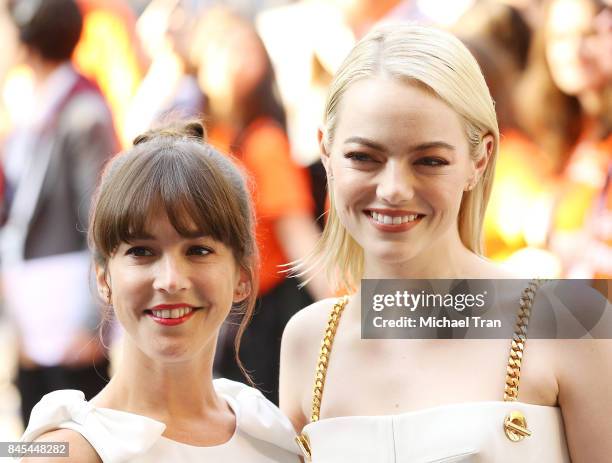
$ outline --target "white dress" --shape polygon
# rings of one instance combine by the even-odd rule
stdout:
[[[174,441],[164,437],[165,424],[144,416],[112,409],[95,407],[84,399],[84,394],[76,390],[61,390],[45,395],[32,411],[29,424],[21,440],[28,442],[53,429],[71,429],[81,434],[93,447],[104,463],[211,462],[250,462],[254,463],[287,462],[297,463],[299,450],[294,442],[294,430],[288,419],[257,390],[240,383],[224,379],[218,379],[213,381],[216,392],[226,400],[236,416],[236,428],[232,437],[224,444],[207,447],[198,447]]]
[[[323,341],[315,381],[315,392],[312,414],[315,419],[303,428],[300,438],[300,445],[307,461],[318,463],[525,463],[570,463],[562,416],[559,407],[533,405],[518,401],[518,389],[520,377],[520,368],[526,337],[518,343],[514,337],[508,363],[504,401],[469,402],[446,405],[396,415],[378,416],[349,416],[318,419],[327,367],[338,322],[348,301],[346,296],[334,304]],[[521,295],[519,316],[517,326],[524,336],[535,294],[541,282],[533,280]]]
[[[558,407],[541,406],[515,402],[500,402],[477,402],[448,405],[396,415],[382,416],[354,416],[327,418],[307,424],[302,432],[309,439],[313,463],[452,463],[570,463],[566,444],[562,417]],[[519,442],[513,442],[506,437],[503,426],[504,418],[514,409],[523,412],[532,435]]]

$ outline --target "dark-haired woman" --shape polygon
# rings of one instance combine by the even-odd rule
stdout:
[[[196,122],[179,129],[164,129],[137,137],[133,148],[116,156],[104,171],[92,208],[88,240],[93,253],[99,293],[126,333],[121,359],[111,382],[89,403],[79,391],[66,390],[49,393],[34,409],[23,441],[66,441],[70,443],[70,461],[115,463],[122,462],[216,461],[283,462],[298,461],[292,442],[293,430],[287,419],[255,389],[224,379],[213,381],[212,365],[220,327],[232,309],[245,314],[238,333],[242,333],[253,311],[257,286],[257,249],[254,241],[252,211],[242,174],[228,158],[202,142],[203,128]]]

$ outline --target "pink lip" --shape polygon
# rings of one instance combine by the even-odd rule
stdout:
[[[364,213],[371,223],[377,230],[385,232],[398,233],[405,232],[418,225],[424,216],[415,212],[379,209],[371,209],[364,211]],[[393,217],[409,215],[420,215],[422,216],[412,221],[400,224],[382,224],[374,220],[370,213],[371,210],[380,214],[387,215]]]
[[[192,310],[192,311],[179,318],[161,318],[156,316],[150,312],[146,312],[145,314],[157,323],[167,326],[173,326],[181,324],[187,321],[197,310]],[[185,307],[184,305],[179,307]]]

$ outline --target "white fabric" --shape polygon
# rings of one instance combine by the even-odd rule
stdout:
[[[256,463],[279,462],[298,462],[298,450],[294,443],[294,431],[288,419],[258,391],[243,384],[218,378],[214,383],[215,391],[226,400],[236,415],[236,431],[229,441],[221,445],[209,447],[198,447],[173,441],[162,436],[166,426],[161,422],[139,415],[106,408],[97,408],[85,400],[82,392],[74,390],[59,390],[46,395],[33,409],[28,426],[21,440],[32,441],[44,433],[57,428],[71,429],[81,434],[94,448],[104,463],[201,462],[238,462],[243,461]]]
[[[308,424],[302,432],[309,437],[313,463],[435,463],[517,463],[570,463],[565,437],[563,422],[559,408],[514,402],[472,402],[442,406],[398,415],[382,416],[354,416],[330,418]],[[505,417],[513,410],[521,411],[525,416],[528,428],[533,434],[520,442],[512,442],[506,437],[503,425]]]

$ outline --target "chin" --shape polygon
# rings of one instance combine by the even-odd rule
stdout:
[[[176,363],[188,360],[196,355],[196,354],[186,343],[175,340],[161,340],[157,339],[154,345],[150,345],[145,352],[147,356],[154,360],[166,363]]]
[[[390,265],[399,265],[407,262],[415,258],[423,250],[412,245],[405,243],[394,243],[390,242],[388,243],[381,243],[372,250],[374,252],[369,253],[369,258],[383,264]]]

